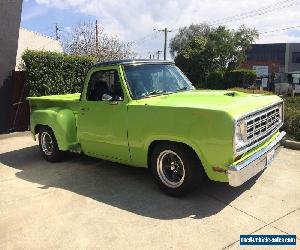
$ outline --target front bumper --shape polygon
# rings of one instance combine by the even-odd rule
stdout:
[[[274,150],[275,155],[279,152],[281,141],[287,133],[283,131],[268,145],[260,150],[250,157],[236,165],[232,165],[228,168],[227,172],[229,181],[229,185],[235,187],[242,185],[245,182],[257,174],[267,167],[267,154],[273,150]]]

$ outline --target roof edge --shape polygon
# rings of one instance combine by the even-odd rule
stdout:
[[[123,60],[116,60],[100,62],[93,65],[92,67],[106,66],[115,65],[123,65],[140,64],[174,64],[174,62],[169,60],[160,60],[142,59],[127,59]]]

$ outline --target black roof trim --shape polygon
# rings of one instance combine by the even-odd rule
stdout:
[[[107,66],[114,65],[122,65],[139,64],[174,64],[174,62],[173,61],[163,60],[159,60],[141,59],[126,59],[124,60],[117,60],[101,62],[95,64],[91,67]]]

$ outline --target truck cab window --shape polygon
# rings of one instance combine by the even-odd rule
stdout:
[[[90,79],[88,87],[87,96],[87,100],[90,101],[102,101],[102,98],[103,94],[107,94],[113,97],[113,100],[118,101],[123,100],[124,96],[123,93],[119,79],[118,72],[117,70],[110,70],[106,71],[100,71],[93,73],[93,74]]]

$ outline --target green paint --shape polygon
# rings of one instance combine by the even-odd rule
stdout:
[[[140,167],[147,167],[148,150],[151,144],[156,141],[165,140],[184,143],[191,147],[198,155],[209,178],[218,181],[228,182],[226,174],[213,172],[211,167],[216,166],[226,168],[234,162],[233,137],[235,120],[249,112],[268,106],[282,100],[276,95],[255,95],[238,92],[233,92],[235,96],[225,95],[233,91],[192,90],[133,100],[125,78],[124,68],[121,64],[115,66],[95,67],[90,70],[87,75],[82,95],[78,94],[59,95],[28,98],[31,108],[31,130],[34,136],[37,125],[46,125],[52,128],[56,137],[60,150],[70,150],[80,146],[84,153],[91,156]],[[88,82],[93,73],[103,69],[117,69],[125,99],[115,104],[102,101],[87,101],[86,96]],[[258,146],[244,154],[241,159],[245,159],[271,142],[277,136],[276,132],[273,137],[263,141]]]

